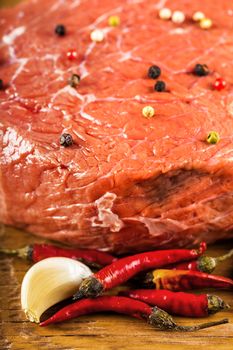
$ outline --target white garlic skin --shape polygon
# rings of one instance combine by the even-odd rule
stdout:
[[[43,312],[53,305],[71,296],[77,291],[79,286],[84,278],[89,277],[92,273],[89,267],[78,261],[69,258],[61,257],[51,257],[41,261],[32,266],[27,272],[24,277],[21,288],[21,305],[28,319],[32,322],[38,323]]]

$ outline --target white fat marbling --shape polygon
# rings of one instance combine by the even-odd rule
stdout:
[[[12,45],[17,37],[21,36],[25,31],[26,30],[25,26],[22,26],[15,28],[13,31],[8,34],[3,36],[2,39],[3,42],[7,45]]]
[[[95,227],[95,226],[102,227],[107,227],[113,232],[119,232],[122,228],[124,225],[123,221],[120,219],[118,215],[112,212],[112,208],[115,200],[118,196],[114,193],[108,192],[101,197],[97,200],[96,199],[95,203],[97,210],[98,216],[94,217],[91,218],[92,226]]]

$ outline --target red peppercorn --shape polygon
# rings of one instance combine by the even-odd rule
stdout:
[[[219,91],[225,88],[226,86],[226,81],[222,78],[217,78],[214,83],[213,86],[214,89]]]
[[[75,60],[77,57],[77,51],[74,49],[70,49],[67,53],[66,55],[69,60]]]

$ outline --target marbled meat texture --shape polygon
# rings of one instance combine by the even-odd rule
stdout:
[[[15,8],[1,10],[0,78],[4,81],[5,89],[0,92],[0,222],[21,228],[38,235],[82,247],[95,248],[121,253],[179,246],[191,246],[202,240],[213,242],[221,238],[231,238],[233,225],[233,30],[233,3],[228,0],[194,0],[147,1],[133,0],[29,0]],[[158,10],[163,6],[183,11],[188,19],[182,25],[159,19]],[[147,77],[147,70],[153,64],[160,65],[162,72],[160,79],[166,82],[168,92],[155,92],[153,88],[155,81]],[[204,31],[190,19],[194,11],[202,11],[213,20],[213,28]],[[191,73],[196,63],[207,64],[211,72],[207,77],[197,77]],[[65,132],[70,133],[75,141],[73,146],[65,148],[59,144],[60,135]],[[217,145],[210,145],[204,140],[211,129],[217,131],[222,139]],[[227,81],[227,87],[221,91],[215,91],[211,86],[219,75]],[[95,28],[104,30],[104,40],[98,43],[91,41],[90,34]],[[76,89],[67,84],[72,73],[81,74],[81,83]],[[155,108],[155,116],[149,120],[142,116],[142,108],[148,105]],[[54,33],[55,26],[61,23],[66,26],[67,35],[61,38]],[[118,15],[122,23],[116,27],[109,27],[108,22],[109,15]],[[71,62],[65,55],[69,49],[77,49],[77,58]]]

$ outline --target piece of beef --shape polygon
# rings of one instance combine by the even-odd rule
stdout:
[[[118,253],[150,249],[192,245],[202,240],[213,242],[220,238],[233,238],[233,134],[233,4],[228,0],[200,0],[136,1],[114,0],[30,0],[13,9],[1,11],[0,79],[4,80],[5,88],[0,93],[1,102],[0,111],[0,221],[45,237],[84,247],[105,249]],[[184,11],[187,17],[186,22],[180,25],[158,19],[158,10],[163,6]],[[160,66],[162,73],[159,79],[166,82],[167,92],[156,92],[153,88],[155,81],[147,77],[147,70],[153,63]],[[205,31],[190,19],[193,13],[200,10],[213,20],[213,27]],[[207,64],[211,73],[204,77],[197,77],[191,73],[196,63]],[[75,144],[65,148],[58,141],[63,132],[72,134]],[[221,139],[218,144],[210,145],[204,140],[211,129],[217,131]],[[104,30],[104,41],[96,43],[91,41],[90,32],[96,28]],[[213,91],[212,84],[219,75],[227,81],[227,87],[221,91]],[[142,108],[149,104],[155,108],[155,116],[149,120],[142,116]],[[80,86],[73,88],[67,82],[73,72],[81,76]],[[109,27],[108,22],[109,15],[119,15],[122,23],[117,27]],[[68,33],[60,38],[53,30],[57,24],[64,24]],[[77,49],[77,58],[71,61],[65,56],[69,49]]]

